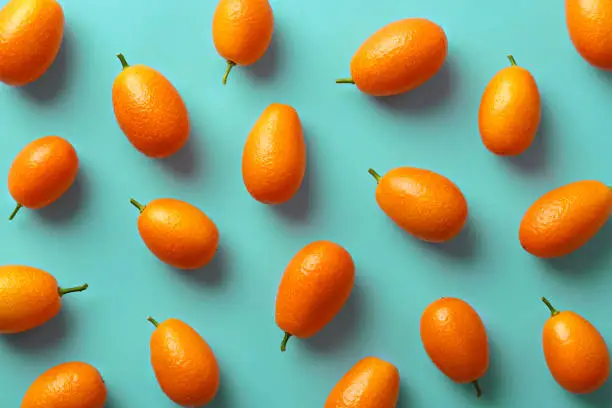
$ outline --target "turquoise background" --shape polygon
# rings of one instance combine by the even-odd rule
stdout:
[[[99,367],[109,388],[109,408],[173,407],[157,385],[149,361],[148,341],[153,330],[146,317],[183,319],[199,331],[216,352],[222,371],[222,386],[212,408],[321,407],[335,382],[361,357],[375,355],[395,363],[401,372],[402,386],[399,407],[611,407],[612,391],[610,385],[590,396],[573,396],[560,389],[548,372],[541,349],[541,329],[549,314],[539,298],[546,294],[557,307],[582,313],[612,342],[611,305],[612,228],[606,227],[588,246],[563,260],[539,261],[522,250],[516,236],[525,209],[544,192],[571,181],[592,178],[610,182],[610,103],[612,76],[588,66],[574,50],[566,32],[562,2],[524,0],[328,1],[272,0],[276,23],[273,44],[263,60],[250,68],[235,68],[226,87],[220,85],[225,63],[216,53],[211,38],[211,21],[216,1],[62,0],[68,25],[63,46],[53,67],[39,82],[21,89],[0,86],[0,168],[5,175],[15,155],[29,141],[47,134],[63,135],[75,145],[82,163],[77,182],[63,199],[39,212],[23,210],[12,223],[0,223],[1,264],[27,264],[51,271],[62,285],[91,284],[87,292],[66,297],[61,315],[33,332],[0,338],[0,407],[17,407],[30,382],[49,367],[68,360],[82,360]],[[282,335],[274,321],[274,300],[282,272],[294,253],[312,240],[333,239],[351,251],[357,266],[356,287],[346,307],[326,329],[308,341],[292,339],[285,355],[278,350]],[[435,79],[408,95],[384,99],[371,98],[346,85],[334,85],[335,78],[348,76],[350,59],[361,42],[384,24],[406,17],[427,17],[444,27],[449,39],[449,59]],[[110,88],[120,69],[115,53],[123,52],[131,64],[148,64],[164,73],[182,94],[190,112],[193,130],[188,146],[169,160],[151,160],[131,147],[114,120]],[[458,184],[470,204],[468,228],[453,242],[436,246],[415,241],[386,218],[374,201],[375,184],[366,171],[370,166],[383,173],[396,166],[416,166],[438,171]],[[264,108],[273,101],[292,104],[302,117],[308,148],[308,173],[299,194],[289,203],[275,209],[258,203],[245,191],[241,176],[241,149],[251,127]],[[442,296],[459,296],[474,306],[486,323],[491,347],[491,369],[481,381],[484,395],[478,402],[471,386],[454,384],[435,369],[421,346],[418,321],[427,304]],[[507,65],[508,52],[533,73],[540,88],[544,108],[541,128],[532,149],[517,159],[495,157],[482,146],[477,127],[477,111],[484,86],[497,71]],[[136,230],[137,211],[128,203],[131,196],[144,202],[160,197],[177,197],[201,207],[217,224],[221,235],[220,250],[212,264],[197,273],[180,272],[163,265],[147,251]],[[8,216],[14,204],[7,191],[0,202],[1,212]]]

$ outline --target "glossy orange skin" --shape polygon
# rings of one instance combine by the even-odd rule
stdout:
[[[535,80],[528,70],[518,66],[510,66],[499,71],[488,84],[482,98],[479,111],[479,130],[484,145],[493,153],[504,156],[515,156],[525,151],[532,143],[536,135],[541,118],[541,109],[540,94]]]
[[[535,256],[543,258],[551,258],[564,256],[578,249],[587,243],[606,223],[612,211],[612,192],[609,187],[599,181],[587,180],[572,183],[550,191],[537,200],[527,211],[520,225],[519,238],[524,249]]]
[[[421,318],[420,327],[421,337],[425,350],[435,365],[447,376],[457,383],[468,383],[476,381],[485,375],[489,365],[489,350],[487,336],[483,322],[475,310],[465,301],[454,298],[442,298],[428,305]]]
[[[214,14],[212,28],[213,41],[218,53],[225,59],[239,65],[248,66],[259,60],[266,52],[270,44],[274,29],[274,21],[273,12],[267,0],[220,0]]]
[[[9,265],[0,267],[0,334],[11,334],[26,331],[39,326],[45,323],[57,315],[61,308],[61,300],[57,281],[53,276],[42,270],[30,266]]]
[[[212,260],[218,247],[219,235],[217,227],[209,217],[196,207],[183,201],[169,198],[162,198],[151,201],[145,208],[138,219],[138,226],[139,232],[144,242],[151,252],[162,261],[174,267],[181,269],[197,269],[206,265]]]
[[[281,280],[276,300],[276,323],[283,331],[299,338],[309,338],[318,332],[332,320],[345,304],[353,288],[355,277],[355,267],[351,255],[341,246],[329,241],[317,241],[306,246],[295,255],[288,265]]]
[[[601,69],[612,70],[612,2],[608,0],[565,0],[566,22],[570,37],[576,49],[583,58],[592,65]]]
[[[376,96],[389,96],[407,92],[423,84],[435,75],[443,65],[447,56],[448,44],[447,38],[442,28],[429,20],[418,18],[410,18],[391,23],[377,31],[363,43],[352,58],[350,70],[355,85],[364,93]]]
[[[142,65],[134,65],[122,70],[115,80],[112,91],[112,97],[115,116],[120,127],[133,146],[148,157],[157,158],[165,158],[179,151],[185,144],[189,138],[190,128],[189,114],[182,98],[171,82],[155,69]]]
[[[51,368],[35,380],[27,391],[21,403],[21,408],[104,408],[107,397],[107,390],[104,382],[99,372],[91,365],[80,362],[67,362]]]
[[[199,407],[207,404],[213,400],[218,390],[220,382],[220,373],[218,363],[212,350],[206,342],[195,330],[185,323],[177,319],[168,319],[160,324],[153,333],[150,342],[151,362],[158,382],[163,391],[173,402],[184,407]]]
[[[58,54],[63,38],[65,18],[62,8],[55,0],[11,0],[0,11],[0,81],[12,86],[21,86],[33,82],[42,76],[52,64]]]
[[[593,392],[602,386],[609,377],[610,367],[610,357],[605,341],[596,328],[580,315],[570,311],[563,311],[549,319],[544,326],[543,333],[543,349],[548,367],[555,380],[567,391],[580,394]]]
[[[450,240],[459,234],[465,224],[468,214],[468,207],[465,198],[458,187],[451,181],[445,177],[432,171],[408,167],[402,167],[391,170],[384,176],[380,180],[376,190],[376,199],[381,209],[399,226],[409,233],[422,240],[429,242],[438,243]]]
[[[66,140],[57,136],[47,136],[31,142],[22,149],[15,158],[9,171],[8,180],[9,192],[16,202],[30,209],[38,209],[46,206],[56,201],[69,189],[75,180],[78,172],[79,162],[77,154],[73,146]]]
[[[276,103],[267,107],[255,124],[248,137],[244,148],[242,160],[242,172],[245,185],[250,194],[258,201],[268,204],[281,204],[291,199],[299,189],[304,177],[306,169],[306,149],[301,122],[297,112],[290,106]]]
[[[392,364],[375,357],[366,357],[360,361],[346,373],[333,389],[327,399],[324,408],[395,408],[399,397],[400,377],[397,368]]]

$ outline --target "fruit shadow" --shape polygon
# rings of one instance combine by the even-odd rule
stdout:
[[[584,274],[580,272],[604,273],[608,273],[608,268],[609,262],[612,255],[609,248],[612,241],[612,222],[608,222],[591,241],[586,244],[581,248],[570,254],[560,258],[542,259],[538,259],[546,265],[548,269],[552,269],[556,272],[562,272],[569,278],[583,279]]]
[[[554,132],[554,121],[551,120],[552,114],[543,101],[542,106],[541,119],[538,131],[532,144],[525,152],[517,156],[500,157],[517,169],[530,174],[544,171],[547,167],[549,159],[547,146]]]
[[[581,406],[585,404],[592,407],[603,408],[607,408],[612,407],[612,385],[610,381],[607,381],[600,389],[590,394],[571,394],[571,397],[577,401],[582,403]]]
[[[198,172],[199,169],[201,174],[200,163],[198,157],[198,143],[200,143],[199,132],[192,127],[189,138],[185,145],[177,152],[169,157],[158,160],[162,167],[173,174],[182,178],[193,178]]]
[[[291,221],[298,222],[306,222],[310,217],[314,200],[312,184],[313,177],[316,173],[316,166],[313,154],[307,154],[307,158],[306,171],[301,185],[298,191],[292,199],[285,203],[278,205],[272,206],[273,211],[277,214]],[[307,152],[311,152],[312,140],[308,136],[305,130],[305,136],[307,148]]]
[[[472,221],[468,218],[467,222],[461,232],[454,238],[448,242],[440,243],[432,243],[421,240],[406,233],[406,239],[412,243],[416,241],[421,247],[433,253],[457,259],[463,259],[467,260],[475,257],[477,253],[479,244],[479,237]]]
[[[335,318],[320,332],[308,339],[303,340],[307,348],[322,353],[332,353],[340,349],[350,341],[354,336],[359,328],[359,323],[362,316],[362,309],[364,296],[364,292],[357,283],[356,283],[347,302]]]
[[[282,38],[279,33],[278,29],[275,28],[275,31],[271,40],[269,47],[266,52],[260,60],[249,66],[243,68],[246,74],[250,77],[257,80],[271,80],[279,69],[280,54],[279,49],[282,42]],[[228,83],[231,81],[231,74]],[[240,68],[240,67],[236,67],[233,69]]]
[[[86,204],[87,196],[87,177],[83,171],[79,168],[79,172],[73,184],[67,192],[55,202],[44,208],[34,211],[35,214],[40,217],[43,221],[57,223],[68,221],[76,216],[79,212],[83,211]],[[26,208],[20,211],[28,211]]]
[[[106,402],[104,406],[106,408],[127,408],[127,404],[122,404],[113,391],[113,389],[107,385],[108,393]]]
[[[16,334],[0,335],[5,344],[15,349],[30,353],[47,353],[49,349],[53,349],[61,346],[63,340],[69,337],[71,328],[70,319],[71,313],[70,306],[64,301],[62,309],[55,317],[41,326],[28,331]]]
[[[220,245],[214,257],[207,265],[195,270],[184,270],[168,266],[168,268],[172,270],[172,274],[177,272],[191,282],[204,286],[217,287],[222,287],[228,280],[228,259],[225,247]]]
[[[410,91],[403,94],[391,96],[377,97],[372,98],[375,102],[386,108],[404,112],[421,114],[423,111],[442,104],[450,97],[453,91],[453,77],[454,63],[449,58],[436,75],[424,84]]]
[[[504,353],[501,347],[496,341],[492,340],[491,331],[487,329],[489,338],[489,348],[490,360],[489,367],[486,373],[478,382],[482,391],[481,401],[486,402],[494,402],[500,399],[500,392],[503,388],[505,382],[507,381],[508,373],[504,371],[503,367]],[[475,390],[471,384],[462,384],[466,389],[476,400],[477,396]]]
[[[74,36],[66,25],[62,43],[59,51],[54,61],[47,71],[36,81],[22,87],[18,88],[25,96],[35,101],[42,103],[52,103],[55,98],[62,93],[65,88],[66,83],[71,74],[70,71],[70,59],[73,53],[75,47],[73,46]]]
[[[396,408],[410,408],[416,406],[411,400],[411,390],[409,386],[405,382],[400,379],[400,390]],[[400,375],[401,378],[401,372]]]
[[[218,390],[212,402],[206,405],[207,408],[226,408],[235,407],[236,403],[232,401],[231,397],[232,393],[227,388],[229,382],[224,374],[223,369],[221,369],[220,376],[220,385]]]

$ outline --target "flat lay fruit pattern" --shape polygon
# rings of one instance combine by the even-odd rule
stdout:
[[[389,13],[382,20],[364,4],[370,27],[352,22],[351,42],[343,32],[350,19],[333,4],[315,19],[312,5],[291,5],[272,0],[229,0],[162,11],[149,4],[134,14],[135,0],[106,20],[94,4],[89,20],[77,17],[82,5],[47,0],[12,0],[0,13],[0,80],[7,95],[3,157],[8,175],[6,217],[21,214],[3,233],[5,265],[0,267],[0,348],[10,390],[0,395],[0,405],[34,408],[98,408],[118,404],[201,406],[309,406],[375,408],[415,406],[452,406],[462,400],[490,407],[505,403],[510,384],[522,385],[511,401],[530,407],[538,397],[561,406],[569,394],[593,393],[607,386],[610,366],[607,344],[609,324],[592,306],[605,301],[605,274],[585,276],[598,268],[612,205],[612,193],[602,157],[611,145],[593,132],[593,123],[605,123],[603,86],[592,86],[612,67],[606,32],[612,4],[606,0],[567,0],[538,22],[530,45],[545,44],[548,61],[524,46],[526,33],[492,15],[480,24],[466,13],[459,22],[440,4]],[[539,306],[528,285],[545,276],[537,290],[577,312],[552,309],[549,318],[534,319],[544,325],[541,344],[531,324]],[[545,35],[543,19],[566,25],[565,50]],[[513,32],[512,41],[491,46],[484,26],[495,23],[497,32]],[[82,47],[103,20],[108,41]],[[143,322],[147,314],[184,316],[189,325],[177,319]],[[193,46],[199,32],[211,37],[209,46]],[[575,154],[560,167],[556,154],[570,150]],[[424,309],[420,322],[421,346],[415,343],[417,314]],[[141,362],[149,334],[150,368]],[[530,369],[518,376],[516,361],[529,361]],[[159,389],[140,386],[143,377],[158,381]],[[567,62],[583,72],[567,80]],[[556,157],[547,164],[542,146],[550,146]],[[123,50],[142,65],[130,65],[122,54],[112,55]],[[141,30],[150,23],[167,37]],[[569,269],[544,275],[530,269]],[[129,393],[119,379],[135,379]],[[87,70],[95,60],[104,73]],[[309,44],[298,41],[300,32],[309,36]],[[366,39],[349,60],[354,45]],[[75,118],[75,102],[83,115]]]

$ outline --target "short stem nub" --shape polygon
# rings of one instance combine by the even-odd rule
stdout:
[[[477,393],[477,398],[480,398],[482,396],[482,392],[478,382],[478,380],[476,380],[472,382]]]
[[[88,284],[83,284],[83,285],[75,287],[69,288],[58,288],[58,292],[60,296],[60,297],[70,293],[77,292],[81,292],[87,289],[88,288]]]
[[[158,327],[159,323],[155,319],[150,316],[146,319],[150,322],[156,327]]]
[[[22,207],[23,207],[23,205],[19,203],[17,203],[15,208],[9,217],[9,221],[13,220],[14,218]]]
[[[236,64],[235,62],[228,60],[227,63],[227,67],[223,77],[222,80],[223,85],[226,85],[228,77],[232,69]]]
[[[132,198],[130,198],[130,203],[136,207],[141,213],[143,212],[146,206],[140,203],[136,200]]]
[[[351,78],[343,78],[341,79],[337,79],[336,82],[338,84],[355,84],[354,80]]]
[[[555,315],[559,314],[559,311],[555,309],[549,301],[544,297],[542,297],[542,300],[550,310],[551,314],[551,316],[555,316]]]
[[[120,61],[122,65],[123,69],[125,69],[129,67],[129,65],[126,59],[123,54],[119,53],[118,55],[117,53],[117,57]]]
[[[290,333],[285,332],[285,334],[280,347],[281,352],[285,352],[287,343],[292,336]]]
[[[508,55],[507,57],[509,60],[511,64],[511,66],[517,66],[517,63],[515,59],[512,55]]]
[[[371,167],[368,171],[368,173],[374,177],[376,179],[377,183],[379,183],[381,179],[381,176],[373,169]]]

